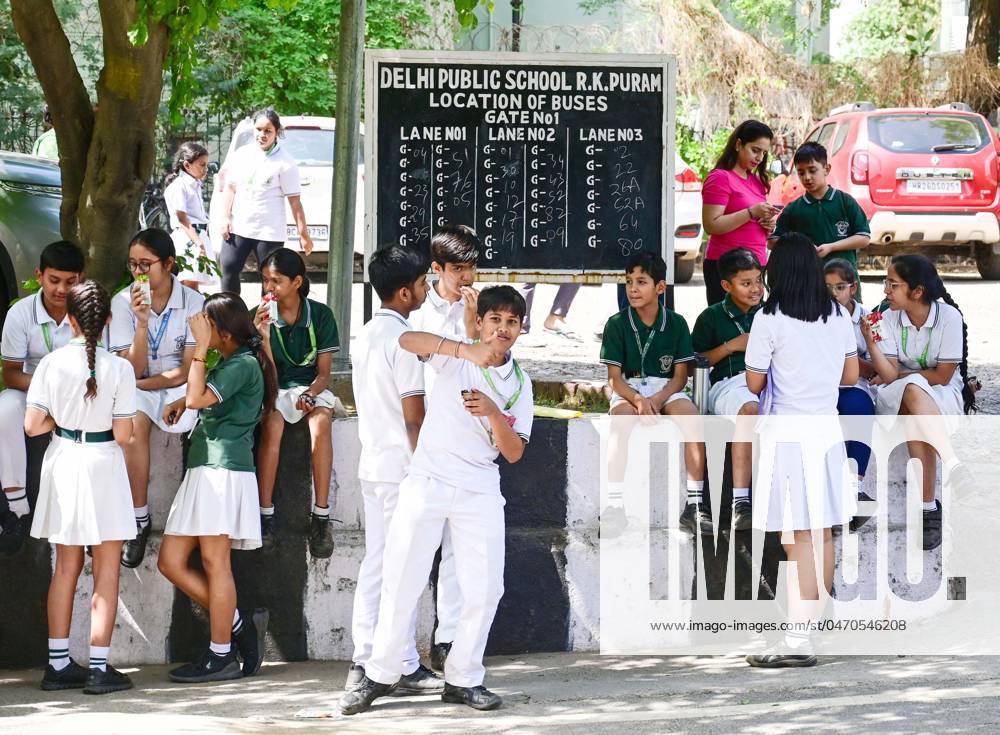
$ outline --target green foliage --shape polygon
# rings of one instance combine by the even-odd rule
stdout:
[[[846,34],[849,39],[848,50],[851,57],[878,59],[891,54],[899,54],[914,58],[923,57],[933,51],[935,37],[939,23],[940,3],[933,0],[874,0],[855,17],[848,26]]]
[[[706,137],[698,136],[695,131],[685,125],[678,123],[676,127],[676,140],[678,151],[681,157],[698,175],[703,180],[712,169],[723,149],[730,132],[728,129],[721,129]]]
[[[195,70],[197,94],[211,109],[247,112],[260,107],[273,106],[283,113],[333,116],[336,104],[336,70],[339,54],[339,29],[342,0],[299,0],[293,5],[276,6],[268,0],[246,0],[239,7],[221,20],[218,31],[204,36],[198,43],[198,56],[204,60]],[[406,48],[413,30],[431,23],[422,0],[367,0],[365,45],[375,48]]]
[[[831,11],[839,5],[840,0],[715,0],[716,5],[722,9],[728,9],[739,25],[756,38],[763,41],[776,37],[780,41],[794,47],[805,47],[819,29],[809,27],[808,19],[818,1],[820,12],[819,24],[821,28],[828,25]]]

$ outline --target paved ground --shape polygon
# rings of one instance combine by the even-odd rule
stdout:
[[[575,342],[543,330],[542,325],[558,286],[543,284],[537,287],[532,315],[532,332],[519,340],[514,352],[533,378],[564,381],[576,379],[601,380],[606,379],[606,371],[598,362],[600,343],[594,338],[609,316],[617,310],[615,286],[611,284],[581,288],[568,317],[569,325],[583,341]],[[1000,414],[1000,329],[997,325],[996,312],[1000,295],[1000,283],[982,281],[976,273],[945,274],[946,286],[965,315],[969,328],[970,374],[977,374],[985,387],[979,395],[983,413]],[[692,328],[698,315],[705,307],[704,285],[699,271],[691,282],[675,288],[675,306]],[[863,293],[866,305],[872,306],[881,300],[883,273],[873,272],[864,274]],[[359,284],[352,294],[352,324],[362,324],[362,290]],[[243,296],[249,303],[259,303],[259,285],[244,284]],[[314,286],[313,297],[325,301],[326,284]]]
[[[259,679],[202,686],[173,685],[166,681],[165,667],[148,667],[133,673],[136,690],[91,698],[79,692],[45,693],[36,688],[41,672],[0,672],[0,732],[47,735],[93,733],[240,733],[331,732],[344,733],[441,733],[546,732],[575,733],[742,733],[776,735],[787,733],[994,733],[1000,730],[1000,658],[826,658],[814,669],[775,671],[753,670],[736,657],[698,658],[609,657],[575,654],[541,654],[519,657],[498,657],[489,660],[489,684],[506,699],[504,708],[492,713],[479,713],[432,698],[411,697],[380,700],[373,711],[350,718],[340,716],[334,708],[347,664],[313,662],[265,666]]]

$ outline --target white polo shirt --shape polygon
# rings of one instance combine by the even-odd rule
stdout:
[[[501,366],[482,369],[465,360],[434,355],[427,362],[437,373],[435,392],[429,396],[426,417],[410,467],[410,474],[432,478],[468,491],[500,494],[499,470],[495,462],[500,453],[492,443],[486,417],[474,417],[465,409],[461,391],[476,389],[486,394],[509,416],[514,418],[513,429],[523,440],[529,441],[533,420],[533,396],[530,378],[522,370],[520,382],[512,358]],[[493,385],[486,378],[487,370]],[[513,405],[506,406],[513,398]]]
[[[183,285],[172,276],[172,291],[162,314],[151,313],[148,322],[148,365],[144,377],[161,374],[182,364],[184,349],[195,345],[195,341],[189,332],[188,319],[202,310],[204,298],[201,294]],[[135,336],[137,320],[131,306],[131,287],[126,287],[114,296],[111,303],[112,317],[109,333],[110,350],[116,354],[129,349]]]
[[[453,303],[446,300],[437,293],[435,281],[428,290],[428,295],[423,305],[409,316],[413,331],[426,332],[461,341],[468,341],[464,320],[465,301],[464,297]],[[425,390],[428,396],[431,394],[437,372],[426,364],[424,375]]]
[[[403,415],[401,400],[408,397],[424,395],[424,368],[415,354],[403,350],[398,343],[400,335],[411,329],[409,322],[397,312],[387,309],[378,309],[355,337],[351,352],[353,383],[361,447],[358,474],[359,479],[371,482],[398,483],[405,477],[412,455]]]
[[[961,364],[963,355],[963,317],[957,309],[941,301],[934,301],[925,323],[920,329],[914,326],[904,310],[884,312],[881,332],[885,339],[883,352],[888,357],[897,357],[900,368],[909,371],[915,371],[934,368],[939,363]],[[960,371],[956,368],[949,385],[961,394],[963,387]]]
[[[176,229],[181,226],[176,214],[177,210],[185,212],[191,224],[207,224],[208,218],[204,208],[204,201],[202,195],[202,182],[182,170],[178,175],[165,189],[163,195],[168,210],[171,230]]]
[[[67,314],[58,325],[45,309],[41,290],[31,296],[23,298],[10,307],[4,322],[0,350],[3,360],[23,363],[23,373],[32,374],[43,357],[53,351],[68,344],[73,335]]]
[[[807,322],[787,316],[778,310],[772,315],[759,310],[753,320],[745,358],[746,369],[751,372],[767,374],[772,403],[771,413],[798,415],[836,415],[845,358],[858,354],[852,321],[845,308],[840,308],[839,315],[835,312],[824,321]]]
[[[111,430],[113,419],[134,417],[136,413],[136,392],[134,372],[131,365],[124,359],[100,349],[95,352],[95,376],[97,383],[97,394],[91,400],[84,400],[89,372],[83,339],[77,339],[46,356],[40,363],[27,392],[27,405],[38,409],[53,417],[57,425],[67,429],[91,432]]]
[[[279,142],[265,153],[255,144],[246,145],[234,152],[235,160],[227,172],[228,182],[237,187],[232,212],[232,232],[243,237],[267,241],[286,241],[286,197],[300,195],[301,190],[298,166],[295,160]]]

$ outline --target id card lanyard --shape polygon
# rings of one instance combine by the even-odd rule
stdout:
[[[148,338],[149,345],[151,352],[151,360],[158,360],[158,351],[164,337],[173,309],[167,309],[165,313],[160,319],[158,328],[155,336],[150,332]]]
[[[645,369],[645,358],[651,346],[655,336],[656,328],[655,324],[651,327],[644,346],[640,339],[638,329],[630,311],[630,323],[632,327],[635,341],[640,354],[640,378],[641,384],[645,386],[647,382],[647,377]]]
[[[286,348],[280,329],[277,325],[271,325],[274,327],[279,347],[286,360],[292,365],[296,367],[303,367],[311,364],[315,358],[317,353],[317,346],[315,330],[311,320],[308,326],[308,332],[310,343],[310,351],[301,362],[297,362],[291,358]]]
[[[41,325],[41,329],[43,337],[44,342],[46,346],[48,352],[52,352],[53,348],[53,343],[50,330],[50,326],[48,322],[43,322]]]
[[[518,387],[509,399],[505,399],[503,395],[497,388],[487,368],[480,368],[485,380],[493,393],[504,402],[503,411],[508,411],[516,403],[522,392],[524,384],[524,376],[516,360],[512,360],[514,372],[518,381]]]
[[[931,342],[933,327],[928,327],[928,337],[927,342],[922,352],[918,357],[913,358],[907,353],[908,331],[908,327],[903,327],[901,331],[901,345],[904,355],[908,358],[914,359],[923,371],[928,369],[928,355]]]

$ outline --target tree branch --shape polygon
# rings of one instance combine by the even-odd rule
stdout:
[[[26,49],[51,112],[59,149],[63,191],[61,214],[61,227],[64,237],[72,237],[76,229],[76,213],[85,173],[87,156],[93,132],[94,116],[91,102],[73,57],[71,48],[51,0],[10,0],[13,21],[15,29]]]

